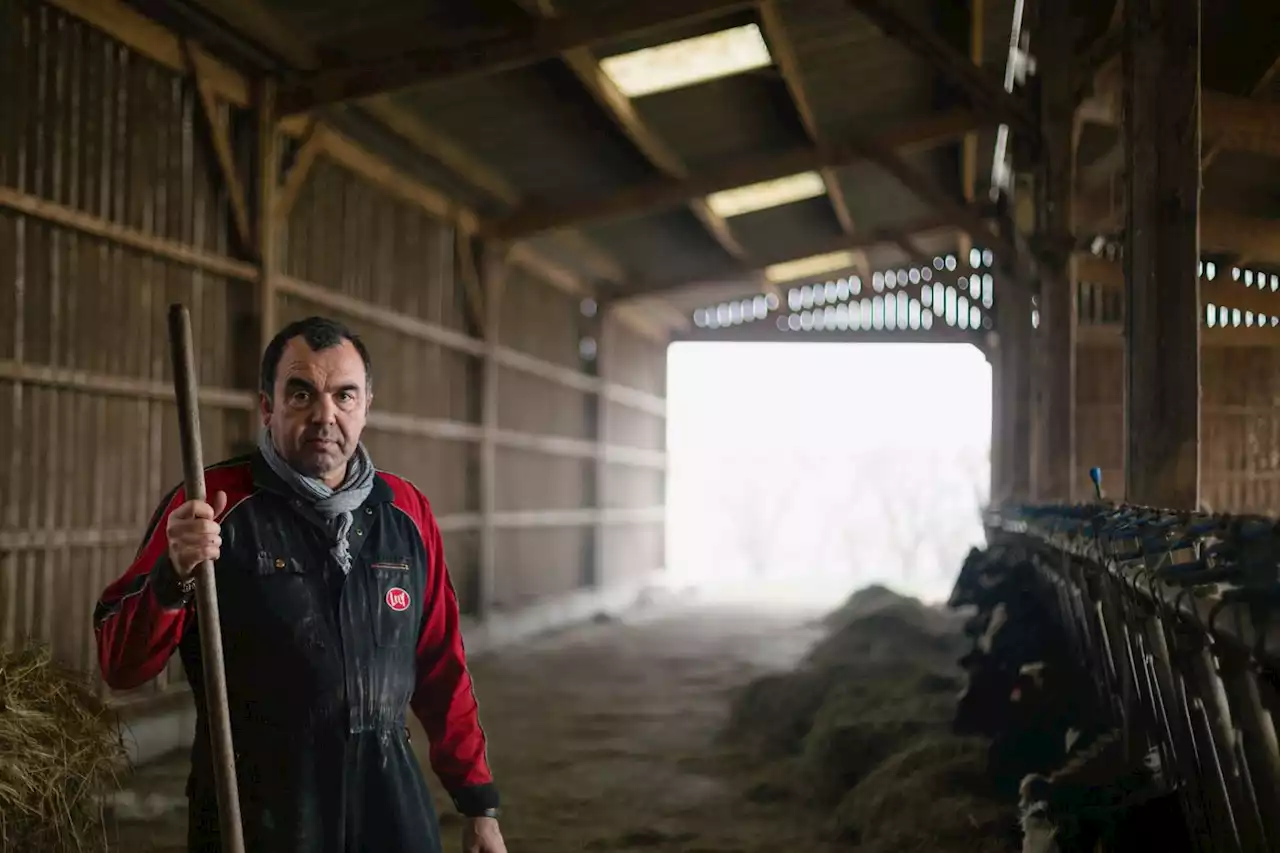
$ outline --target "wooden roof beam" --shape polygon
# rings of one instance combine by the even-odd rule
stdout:
[[[1280,72],[1280,57],[1277,58],[1260,77],[1252,88],[1248,97],[1251,99],[1256,98],[1265,91]],[[1202,169],[1207,169],[1223,151],[1223,145],[1215,138],[1210,140],[1202,159]],[[1280,130],[1277,131],[1273,124],[1271,128],[1280,134]]]
[[[900,247],[902,240],[930,234],[942,230],[953,231],[951,224],[936,216],[914,222],[900,229],[867,231],[854,235],[844,235],[813,246],[803,253],[760,262],[758,266],[746,268],[717,280],[697,279],[683,279],[664,282],[637,283],[609,294],[610,301],[619,302],[712,286],[740,283],[744,286],[743,296],[759,294],[770,288],[781,289],[800,281],[769,282],[765,277],[765,269],[775,265],[842,251],[857,252],[891,245]],[[842,270],[838,269],[804,278],[814,280],[822,276],[841,274]],[[854,264],[844,270],[861,272]]]
[[[810,171],[847,165],[865,159],[865,141],[846,141],[829,145],[801,146],[779,153],[741,158],[713,171],[683,179],[661,178],[630,187],[609,196],[586,199],[566,204],[530,207],[481,225],[482,233],[495,238],[512,240],[589,223],[640,216],[676,206],[721,191]],[[881,147],[908,150],[928,148],[957,139],[985,123],[981,118],[967,111],[931,116],[896,129],[877,138],[874,142]]]
[[[759,9],[764,35],[808,139],[816,145],[823,142],[813,109],[803,84],[798,60],[781,15],[776,0],[760,0]],[[828,167],[819,170],[834,214],[844,234],[852,234],[857,230],[835,168]],[[865,275],[870,272],[865,254],[859,258]]]
[[[1205,158],[1210,161],[1221,152],[1230,151],[1248,152],[1271,157],[1280,157],[1280,104],[1256,101],[1248,98],[1206,89],[1201,94],[1201,116],[1202,130],[1207,142],[1212,140]],[[1120,114],[1119,93],[1111,90],[1097,91],[1081,105],[1081,115],[1087,121],[1103,125],[1118,126]],[[1109,162],[1114,163],[1116,158],[1103,156]]]
[[[751,5],[750,0],[651,0],[645,3],[625,3],[608,10],[564,18],[531,19],[528,27],[502,36],[441,49],[437,46],[371,62],[318,70],[281,87],[279,103],[283,114],[303,112],[325,105],[413,86],[497,73],[556,57],[566,51],[631,36],[655,29],[702,18],[720,16]]]
[[[893,0],[846,0],[887,35],[925,59],[949,80],[965,91],[976,105],[989,111],[997,118],[1011,125],[1030,138],[1038,138],[1039,126],[1033,111],[1024,101],[1004,89],[1002,83],[982,70],[970,59],[935,32],[902,12]]]

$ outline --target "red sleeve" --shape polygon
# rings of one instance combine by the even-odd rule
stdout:
[[[431,766],[462,812],[471,815],[497,806],[497,796],[487,758],[487,741],[479,720],[478,707],[467,665],[460,625],[458,602],[448,573],[440,531],[427,499],[406,483],[408,493],[405,508],[418,524],[427,556],[427,574],[425,596],[428,608],[417,647],[417,685],[410,704],[429,737]]]
[[[94,619],[100,669],[105,682],[113,689],[122,690],[136,688],[158,675],[164,668],[183,635],[191,612],[189,606],[165,607],[157,596],[154,571],[161,560],[167,562],[167,540],[165,532],[169,514],[184,502],[183,490],[180,486],[159,509],[146,533],[146,538],[135,558],[123,575],[107,587],[96,606]]]

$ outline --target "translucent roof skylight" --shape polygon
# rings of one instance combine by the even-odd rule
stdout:
[[[825,184],[817,172],[806,172],[781,178],[748,185],[715,193],[705,198],[712,211],[723,217],[730,217],[791,203],[822,195],[825,191]]]
[[[772,59],[758,26],[753,23],[602,59],[599,66],[625,96],[634,97],[675,89],[771,65]]]
[[[849,268],[855,265],[855,253],[848,251],[838,251],[771,265],[765,269],[765,277],[772,282],[785,282],[821,275],[835,270]]]

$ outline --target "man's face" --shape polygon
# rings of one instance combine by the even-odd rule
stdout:
[[[296,470],[336,488],[345,476],[347,463],[357,448],[371,402],[363,360],[350,340],[317,352],[312,350],[301,335],[286,342],[277,370],[272,398],[261,396],[261,412],[264,425],[270,429],[277,452]]]

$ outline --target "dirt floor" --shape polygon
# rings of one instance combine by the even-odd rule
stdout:
[[[746,607],[692,606],[641,613],[572,629],[472,662],[483,722],[490,737],[490,757],[505,799],[503,825],[511,853],[571,853],[575,851],[624,851],[714,853],[796,850],[817,853],[835,849],[822,840],[823,816],[796,812],[795,803],[757,803],[744,797],[746,775],[741,760],[715,746],[715,736],[726,715],[732,691],[763,672],[791,667],[819,635],[812,611],[766,613]],[[116,850],[136,853],[182,851],[186,808],[181,796],[186,766],[181,758],[146,767],[130,785]],[[447,852],[459,849],[459,824],[439,796]],[[414,742],[425,745],[419,730]]]

